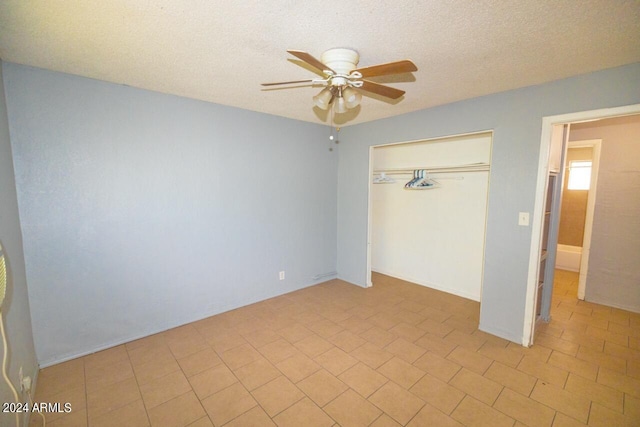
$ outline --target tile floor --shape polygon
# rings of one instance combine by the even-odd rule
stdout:
[[[47,427],[102,426],[294,426],[556,426],[640,426],[640,315],[576,300],[577,275],[558,270],[553,302],[552,321],[538,329],[536,345],[528,349],[478,330],[479,303],[377,274],[372,289],[364,289],[336,280],[262,302],[48,368],[40,371],[36,402],[70,402],[73,410],[67,415],[48,414]],[[40,417],[33,417],[30,426],[41,426]]]

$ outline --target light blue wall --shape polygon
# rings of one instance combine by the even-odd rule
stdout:
[[[311,277],[336,270],[337,151],[329,152],[326,128],[318,125],[7,63],[4,70],[11,132],[35,340],[39,363],[47,365],[316,283]],[[278,271],[286,270],[286,280],[279,282]]]
[[[24,374],[31,376],[34,380],[38,369],[33,339],[24,260],[22,235],[21,231],[15,182],[9,128],[7,117],[2,68],[3,63],[0,62],[0,241],[3,247],[8,269],[8,280],[6,296],[2,306],[1,314],[4,320],[8,343],[8,376],[18,391],[19,389],[18,371],[22,366]],[[0,402],[10,402],[14,400],[13,395],[1,377],[0,379]],[[0,413],[0,425],[11,425],[16,422],[13,414],[5,413]],[[4,351],[0,343],[0,352]]]
[[[481,329],[516,342],[522,342],[527,278],[531,239],[531,228],[518,226],[518,212],[533,212],[541,135],[542,117],[559,114],[640,103],[640,63],[517,90],[491,95],[377,121],[343,128],[341,132],[341,147],[338,174],[338,270],[340,278],[364,286],[366,282],[367,219],[368,167],[370,145],[415,140],[494,129],[480,325]],[[434,246],[439,242],[427,242]]]

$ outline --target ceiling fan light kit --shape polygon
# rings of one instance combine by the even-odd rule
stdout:
[[[323,52],[320,61],[305,51],[288,50],[288,52],[322,72],[325,78],[261,84],[265,86],[281,85],[299,83],[309,83],[327,86],[313,97],[314,104],[320,109],[328,110],[332,105],[335,113],[344,113],[360,104],[362,97],[361,90],[377,94],[388,98],[397,99],[403,96],[405,92],[400,90],[364,79],[364,77],[373,77],[417,71],[417,67],[409,60],[405,60],[361,68],[356,68],[359,62],[359,55],[357,51],[345,48],[334,48]]]

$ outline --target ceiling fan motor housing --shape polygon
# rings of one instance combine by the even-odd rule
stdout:
[[[321,56],[321,62],[336,72],[336,74],[341,75],[348,76],[352,71],[356,69],[359,61],[359,53],[351,49],[341,48],[335,48],[325,51]]]

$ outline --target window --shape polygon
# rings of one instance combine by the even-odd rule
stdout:
[[[589,190],[591,177],[592,161],[588,160],[582,160],[578,161],[570,161],[569,170],[568,186],[566,187],[570,190]]]

